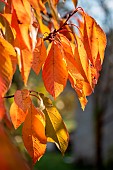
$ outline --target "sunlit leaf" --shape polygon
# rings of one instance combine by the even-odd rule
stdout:
[[[14,36],[13,31],[10,25],[11,22],[11,14],[3,14],[5,15],[1,15],[0,18],[0,27],[2,30],[4,34],[5,39],[10,43],[13,45],[14,40]],[[8,21],[9,19],[10,21]]]
[[[43,23],[41,18],[37,16],[37,19],[39,23],[39,33],[42,33],[44,35],[45,34],[49,34],[50,33],[50,29],[47,27],[49,26],[47,26]]]
[[[52,96],[56,98],[63,90],[66,84],[68,75],[65,62],[63,59],[63,53],[60,48],[58,44],[54,42],[52,42],[52,45],[47,58],[44,65],[42,73],[43,77],[44,84],[47,90]]]
[[[16,54],[15,51],[12,45],[5,40],[6,39],[0,38],[0,63],[1,61],[0,68],[0,88],[1,86],[0,90],[0,94],[3,96],[5,94],[9,87],[12,79],[13,73],[13,67],[11,59],[11,56],[14,56],[15,58]]]
[[[30,17],[28,13],[28,11],[26,11],[26,7],[25,9],[24,5],[22,1],[24,0],[12,0],[12,3],[17,15],[18,19],[21,23],[28,24],[30,24]]]
[[[40,71],[42,66],[44,63],[46,59],[47,55],[46,51],[46,47],[45,46],[42,38],[38,38],[37,43],[33,52],[33,62],[32,67],[36,74],[39,74]]]
[[[88,89],[89,89],[91,88],[89,88],[89,84],[84,82],[85,81],[78,80],[80,79],[75,79],[70,73],[69,75],[69,80],[71,84],[72,88],[74,88],[74,89],[76,92],[78,96],[82,109],[84,110],[87,103],[88,102],[86,97],[89,93],[89,95],[90,95],[92,91],[91,90],[89,90],[89,92],[88,94]],[[84,86],[85,85],[87,86]]]
[[[26,89],[22,89],[24,90],[17,90],[14,96],[14,100],[16,104],[19,108],[23,110],[23,112],[26,112],[29,108],[31,104],[31,100],[29,95],[29,91]]]
[[[43,5],[42,0],[28,0],[29,2],[37,12],[38,15],[40,15],[40,11],[43,11],[43,13],[46,13],[46,8],[44,4]]]
[[[93,65],[95,65],[95,61],[97,57],[98,53],[99,50],[100,52],[101,64],[103,61],[104,56],[104,52],[106,45],[106,37],[104,32],[101,28],[92,17],[91,17],[87,14],[85,12],[84,17],[84,42],[86,42],[88,43],[84,43],[85,48],[87,53],[89,54],[90,51],[90,55],[91,54],[89,57]],[[89,47],[89,50],[88,49]]]
[[[23,141],[26,148],[28,152],[32,158],[34,163],[42,157],[45,152],[46,148],[47,139],[45,135],[45,122],[43,113],[39,110],[35,108],[33,104],[32,103],[29,109],[29,111],[27,115],[24,123],[22,132],[23,134]]]
[[[28,48],[26,49],[30,50],[32,49],[32,45],[31,41],[32,43],[29,33],[29,24],[23,23],[25,24],[20,23],[22,24],[18,23],[18,20],[15,10],[13,10],[11,23],[11,27],[15,29],[16,33],[16,37],[14,42],[14,46],[21,48],[19,49],[23,49]]]
[[[54,142],[62,153],[63,154],[64,154],[66,150],[68,145],[69,137],[67,130],[60,114],[56,108],[54,107],[46,107],[46,109],[44,111],[46,119],[46,131],[47,141],[50,142]]]
[[[31,51],[28,50],[28,49],[25,49],[21,50],[21,57],[20,55],[21,59],[20,66],[21,64],[20,69],[20,70],[25,86],[27,83],[30,72],[32,66],[33,56],[31,52]]]
[[[10,114],[11,120],[16,130],[22,123],[23,123],[28,112],[27,113],[27,109],[25,113],[23,110],[14,102],[16,101],[14,101],[11,106],[10,109]]]

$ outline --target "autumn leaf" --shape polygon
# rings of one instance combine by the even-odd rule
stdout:
[[[59,45],[55,42],[52,42],[52,45],[47,58],[44,65],[42,73],[44,84],[48,92],[55,98],[64,90],[64,88],[66,85],[68,75],[65,62],[63,59],[63,54],[62,50],[61,50]]]
[[[46,8],[44,4],[43,5],[42,0],[28,0],[29,2],[33,7],[36,11],[39,16],[40,16],[40,11],[43,11],[43,13],[46,13]]]
[[[18,20],[15,10],[13,10],[11,22],[11,26],[14,30],[15,28],[16,33],[16,37],[14,41],[14,46],[15,46],[21,49],[25,49],[26,47],[30,52],[32,48],[32,44],[31,41],[32,43],[29,33],[29,24],[24,23],[22,24],[23,23],[19,24],[18,21]]]
[[[12,63],[11,58],[11,56],[15,57],[16,55],[15,51],[12,45],[5,40],[6,39],[0,38],[0,63],[1,61],[0,68],[0,81],[1,79],[0,84],[0,95],[4,96],[4,95],[7,91],[8,90],[12,80],[13,72],[13,70],[14,72]]]
[[[48,34],[50,33],[50,29],[47,27],[49,26],[47,26],[43,23],[41,18],[38,16],[37,15],[37,19],[39,24],[39,34],[40,32],[43,36],[45,33]]]
[[[12,3],[14,8],[16,12],[16,14],[18,18],[18,21],[19,19],[20,23],[25,24],[30,24],[30,19],[31,21],[30,16],[29,14],[30,12],[30,8],[26,8],[28,9],[27,10],[29,9],[29,13],[28,10],[27,12],[26,9],[23,3],[23,0],[12,0]]]
[[[0,25],[1,29],[4,34],[5,39],[10,43],[13,45],[14,39],[14,35],[13,30],[10,25],[11,21],[11,16],[13,15],[9,14],[4,14],[0,15]]]
[[[24,50],[21,50],[20,62],[20,66],[19,66],[22,77],[25,85],[27,84],[28,79],[32,65],[33,58],[33,54],[31,53],[32,52],[27,49],[22,49]]]
[[[10,109],[10,114],[11,120],[13,124],[15,129],[16,129],[23,123],[28,112],[27,111],[25,112],[14,102],[16,101],[14,101],[11,106]]]
[[[87,96],[85,92],[86,92],[85,90],[87,89],[88,92],[88,89],[90,89],[89,86],[89,84],[84,82],[85,81],[77,80],[79,79],[76,80],[70,73],[69,75],[69,80],[71,84],[72,88],[74,88],[74,89],[76,92],[78,96],[82,109],[84,110],[86,105],[88,101],[86,97]],[[85,83],[87,86],[85,86],[86,88],[84,88],[84,87]],[[89,93],[90,95],[90,92]]]
[[[3,170],[30,170],[30,168],[26,161],[25,160],[20,152],[16,147],[12,141],[10,137],[5,129],[5,128],[1,122],[0,124],[0,169]]]
[[[31,102],[30,96],[29,95],[29,91],[26,89],[22,89],[24,90],[17,90],[14,96],[14,100],[17,106],[23,110],[23,112],[25,112],[29,109]]]
[[[84,43],[85,48],[90,60],[94,67],[95,67],[95,62],[98,55],[98,51],[99,52],[101,63],[101,64],[103,63],[104,53],[106,45],[106,36],[104,32],[101,28],[92,17],[91,18],[88,14],[84,13],[84,33],[83,37]]]
[[[70,81],[73,88],[74,88],[78,95],[78,97],[80,101],[82,108],[84,109],[85,105],[86,107],[87,101],[86,96],[91,94],[92,93],[92,89],[90,83],[90,70],[89,63],[86,51],[85,52],[84,46],[82,40],[78,37],[76,37],[76,46],[73,47],[75,49],[73,50],[72,51],[72,47],[70,43],[70,42],[66,37],[61,34],[59,34],[59,37],[61,40],[62,45],[66,62],[67,63],[68,77]]]
[[[33,61],[32,68],[37,75],[38,75],[41,69],[41,68],[45,61],[47,56],[46,49],[46,47],[45,46],[42,38],[38,38],[37,41],[37,43],[33,52]]]
[[[22,90],[17,90],[14,96],[14,102],[12,104],[10,108],[10,116],[13,124],[16,130],[22,123],[23,123],[25,119],[27,114],[28,114],[28,110],[31,104],[31,100],[29,95],[29,91],[26,89]]]
[[[54,142],[57,146],[61,152],[63,154],[64,154],[66,150],[68,145],[69,137],[67,130],[60,114],[56,108],[52,106],[53,107],[46,107],[46,109],[44,111],[46,119],[46,131],[47,141],[50,142]]]
[[[40,110],[35,108],[33,104],[32,103],[30,107],[24,123],[22,132],[23,136],[23,141],[26,148],[28,152],[32,158],[34,163],[42,157],[45,152],[46,148],[47,139],[45,135],[45,124],[44,115]]]

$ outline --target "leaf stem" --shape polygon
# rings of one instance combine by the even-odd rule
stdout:
[[[30,96],[33,96],[40,100],[41,99],[37,96],[33,94],[30,94]]]

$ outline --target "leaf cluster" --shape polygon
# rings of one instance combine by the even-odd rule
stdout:
[[[95,85],[97,84],[104,57],[104,52],[106,45],[106,35],[102,29],[93,18],[86,13],[81,7],[76,8],[77,2],[73,0],[76,9],[68,15],[66,19],[60,17],[57,8],[59,0],[9,0],[6,2],[2,1],[5,5],[0,15],[0,88],[0,118],[2,119],[5,113],[5,110],[3,98],[10,87],[12,79],[18,65],[25,86],[26,86],[31,69],[38,75],[42,69],[42,77],[46,90],[55,98],[59,96],[64,89],[68,79],[70,82],[72,87],[76,91],[83,111],[87,103],[87,98],[94,90]],[[17,90],[14,96],[14,101],[10,109],[10,115],[15,128],[18,128],[23,121],[23,140],[26,148],[33,159],[34,163],[44,154],[46,147],[47,141],[56,143],[61,152],[64,153],[67,147],[68,139],[68,134],[66,128],[60,115],[56,108],[53,106],[51,101],[42,94],[25,89],[23,90]],[[30,96],[35,96],[40,103],[40,107],[36,108],[32,102]],[[51,17],[48,13],[46,5],[49,6]],[[79,13],[80,18],[76,17],[76,13]],[[72,24],[72,17],[76,22]]]

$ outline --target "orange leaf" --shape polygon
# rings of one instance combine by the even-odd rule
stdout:
[[[28,79],[30,71],[32,66],[33,56],[31,52],[31,51],[28,50],[28,49],[25,49],[21,50],[21,54],[20,58],[21,56],[20,68],[19,66],[21,74],[25,85],[27,84]]]
[[[27,110],[25,113],[15,102],[16,101],[14,101],[11,106],[10,109],[10,116],[13,124],[16,130],[22,123],[23,123],[27,114]]]
[[[101,64],[103,63],[105,47],[106,47],[106,37],[104,32],[101,28],[92,17],[91,18],[88,14],[84,13],[84,44],[85,49],[87,53],[87,55],[90,61],[91,71],[92,85],[93,89],[97,83],[99,75],[99,71],[101,70]]]
[[[16,104],[19,108],[23,110],[24,114],[29,108],[31,103],[30,95],[29,97],[29,91],[26,89],[22,89],[24,90],[17,90],[14,96],[14,100]]]
[[[29,25],[25,24],[19,24],[20,33],[22,36],[22,38],[25,44],[29,51],[31,51],[32,47],[31,40],[29,33]],[[21,50],[21,45],[20,48]]]
[[[106,44],[107,43],[106,36],[104,32],[98,24],[97,23],[95,24],[97,36],[98,38],[99,52],[101,63],[102,64],[103,63],[104,55]]]
[[[29,24],[19,24],[18,21],[17,16],[15,10],[13,10],[11,23],[11,27],[15,29],[16,33],[16,38],[14,42],[14,46],[19,47],[21,49],[29,48],[27,49],[31,50],[32,48],[31,39],[29,33]]]
[[[40,11],[43,11],[43,13],[46,13],[46,8],[44,4],[43,5],[42,0],[28,0],[29,2],[33,7],[36,11],[39,16],[40,16]]]
[[[12,141],[10,137],[9,137],[7,132],[3,126],[2,122],[1,124],[0,122],[0,169],[3,170],[30,170],[29,166],[18,149],[17,148]]]
[[[12,3],[17,15],[19,21],[23,24],[23,23],[26,24],[30,24],[30,19],[31,21],[29,14],[27,13],[26,8],[25,8],[23,3],[22,0],[12,0]]]
[[[36,74],[39,74],[41,68],[44,63],[47,56],[46,51],[46,47],[45,46],[42,38],[38,38],[36,46],[33,52],[33,61],[32,68]]]
[[[65,62],[63,58],[63,53],[62,49],[57,43],[53,42],[52,41],[52,45],[47,58],[44,65],[42,73],[44,84],[47,90],[52,96],[56,98],[59,94],[63,91],[66,84],[68,75]]]
[[[61,40],[60,39],[63,48],[65,60],[66,60],[68,72],[69,73],[74,77],[76,78],[74,79],[84,80],[85,75],[83,73],[83,68],[81,72],[80,65],[77,61],[75,56],[74,56],[70,42],[66,37],[61,34],[59,34],[59,36]]]
[[[13,30],[10,25],[12,16],[11,14],[0,14],[0,24],[2,24],[1,30],[3,31],[5,39],[10,43],[13,45],[14,39],[14,35]]]
[[[87,54],[84,48],[84,46],[82,40],[78,37],[76,35],[76,46],[74,48],[74,55],[73,53],[71,45],[68,39],[64,36],[60,34],[59,36],[60,36],[61,41],[63,48],[66,61],[67,65],[67,67],[69,75],[69,79],[73,88],[74,88],[78,95],[83,110],[87,102],[86,96],[90,95],[92,92],[91,85],[91,72],[88,59]]]
[[[90,63],[88,57],[88,56],[84,47],[84,45],[82,41],[79,37],[76,36],[76,42],[77,46],[75,47],[74,56],[76,61],[81,73],[84,78],[84,79],[87,83],[88,81],[91,86],[92,86],[91,74]]]
[[[87,101],[86,97],[88,93],[86,90],[87,88],[87,90],[90,89],[87,82],[86,86],[87,84],[87,86],[84,90],[84,83],[86,82],[77,80],[73,77],[72,77],[71,73],[69,76],[69,80],[71,84],[72,88],[73,87],[77,94],[82,108],[84,110],[87,103]],[[90,90],[89,94],[90,96],[90,92],[93,92]],[[86,91],[87,94],[85,94]]]
[[[11,56],[16,57],[16,54],[14,49],[13,46],[4,39],[2,38],[0,38],[0,81],[1,79],[0,84],[0,95],[4,96],[4,95],[8,89],[10,85],[12,79],[13,73],[13,68],[11,58]]]
[[[92,64],[95,66],[95,63],[98,53],[99,50],[101,60],[101,64],[102,64],[104,56],[104,52],[106,45],[106,37],[104,32],[101,28],[92,17],[91,18],[88,14],[84,13],[84,45],[87,53]]]
[[[45,152],[46,148],[47,139],[45,135],[45,125],[44,114],[39,110],[35,108],[33,104],[32,103],[29,109],[28,115],[27,115],[24,123],[22,132],[23,134],[23,141],[26,148],[28,152],[32,158],[34,163],[42,157]]]

